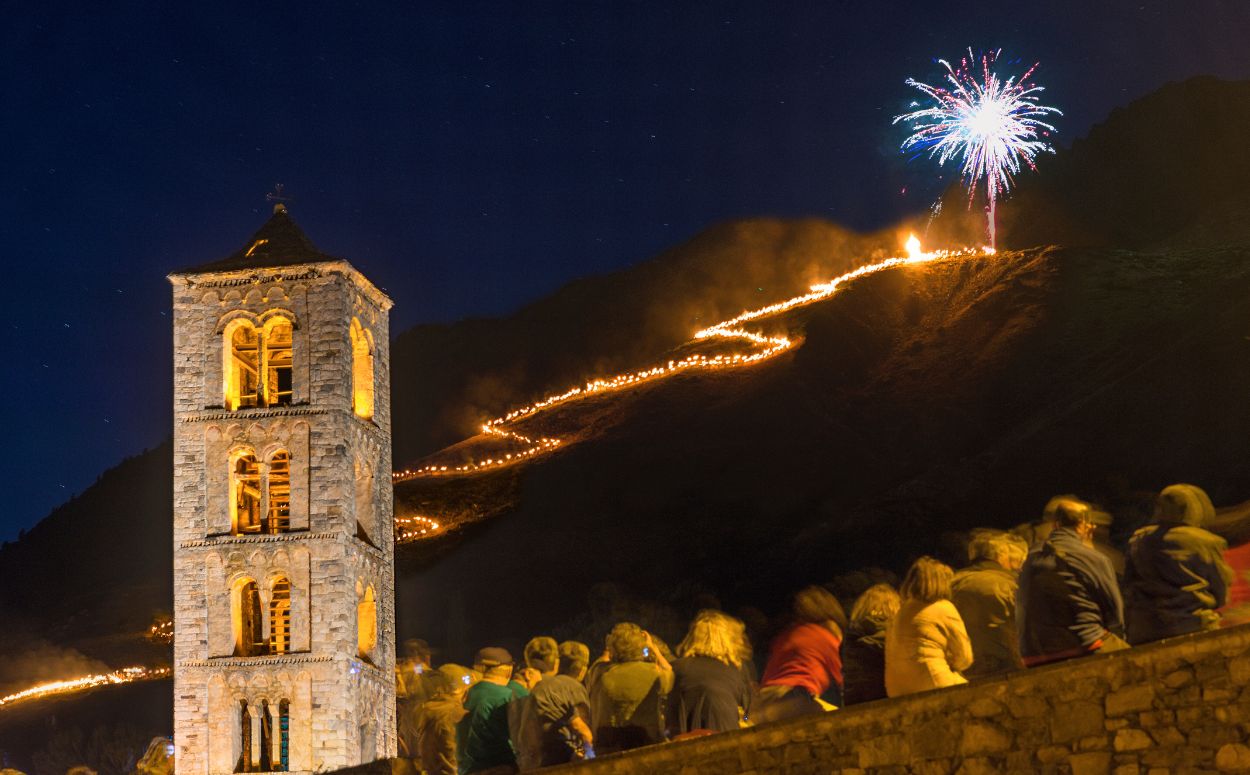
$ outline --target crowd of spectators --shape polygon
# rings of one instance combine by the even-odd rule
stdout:
[[[1201,488],[1181,484],[1160,492],[1151,523],[1134,532],[1123,554],[1094,539],[1110,518],[1095,506],[1072,495],[1052,498],[1040,523],[1010,531],[979,529],[968,534],[968,566],[959,571],[927,555],[913,562],[898,588],[878,582],[854,599],[849,619],[836,596],[822,585],[804,588],[794,596],[787,620],[772,639],[759,674],[745,623],[718,610],[699,611],[674,653],[660,638],[627,621],[614,625],[593,662],[588,645],[541,636],[529,640],[519,661],[500,646],[480,649],[471,668],[448,664],[433,669],[425,644],[412,641],[398,675],[400,749],[417,771],[434,775],[511,773],[873,701],[936,689],[1220,626],[1233,575],[1224,557],[1226,542],[1206,528],[1215,517],[1215,508]]]

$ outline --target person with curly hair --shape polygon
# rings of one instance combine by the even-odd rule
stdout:
[[[593,733],[597,752],[601,754],[627,750],[663,741],[663,701],[673,687],[673,669],[650,635],[634,623],[619,623],[605,638],[607,662],[597,666],[591,678],[589,689]]]

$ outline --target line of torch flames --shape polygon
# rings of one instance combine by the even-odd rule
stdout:
[[[49,697],[55,695],[82,691],[101,686],[122,684],[164,678],[172,675],[169,667],[151,668],[136,666],[121,669],[108,673],[89,675],[76,678],[47,682],[0,698],[0,709],[22,701]]]
[[[422,477],[466,475],[515,464],[556,449],[562,441],[552,437],[530,438],[503,426],[581,397],[623,389],[686,371],[730,368],[759,362],[773,357],[793,347],[798,342],[783,336],[768,336],[746,330],[742,324],[768,317],[829,298],[848,282],[892,268],[944,260],[994,254],[993,248],[923,252],[917,238],[912,235],[907,242],[907,255],[889,258],[851,270],[828,282],[811,286],[810,293],[750,311],[697,332],[693,340],[741,340],[761,349],[755,352],[713,356],[693,355],[645,370],[598,379],[549,397],[484,423],[481,432],[527,445],[522,451],[457,466],[433,465],[393,473],[394,482],[400,482]],[[171,668],[129,667],[112,672],[44,683],[0,698],[0,709],[19,702],[101,687],[169,677]],[[396,517],[396,540],[402,543],[430,536],[441,528],[440,522],[425,516]]]
[[[554,450],[561,444],[561,439],[550,437],[531,438],[504,426],[570,401],[596,394],[619,390],[687,371],[732,368],[771,359],[799,343],[784,336],[770,336],[746,330],[742,324],[773,316],[829,298],[851,281],[896,267],[928,263],[940,260],[992,255],[996,252],[990,247],[924,252],[916,236],[911,235],[906,243],[907,255],[892,257],[858,267],[827,282],[811,286],[809,293],[743,313],[733,318],[696,332],[692,341],[719,339],[744,341],[757,352],[710,356],[696,354],[647,369],[593,380],[488,421],[480,427],[483,434],[511,440],[525,446],[521,451],[454,466],[434,464],[393,472],[393,482],[397,483],[423,477],[467,475],[513,465]],[[410,516],[397,519],[397,540],[401,543],[427,536],[437,531],[441,525],[430,517]]]

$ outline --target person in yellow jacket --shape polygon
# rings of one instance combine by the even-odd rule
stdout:
[[[910,568],[899,590],[902,600],[901,608],[887,629],[885,651],[885,680],[887,695],[893,697],[967,683],[961,672],[973,663],[972,647],[960,614],[951,601],[953,570],[948,566],[930,557],[921,557]]]

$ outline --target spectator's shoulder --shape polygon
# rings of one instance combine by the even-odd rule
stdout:
[[[1201,527],[1182,525],[1169,530],[1167,538],[1170,543],[1178,544],[1181,548],[1197,550],[1217,551],[1224,552],[1227,548],[1227,540]]]

